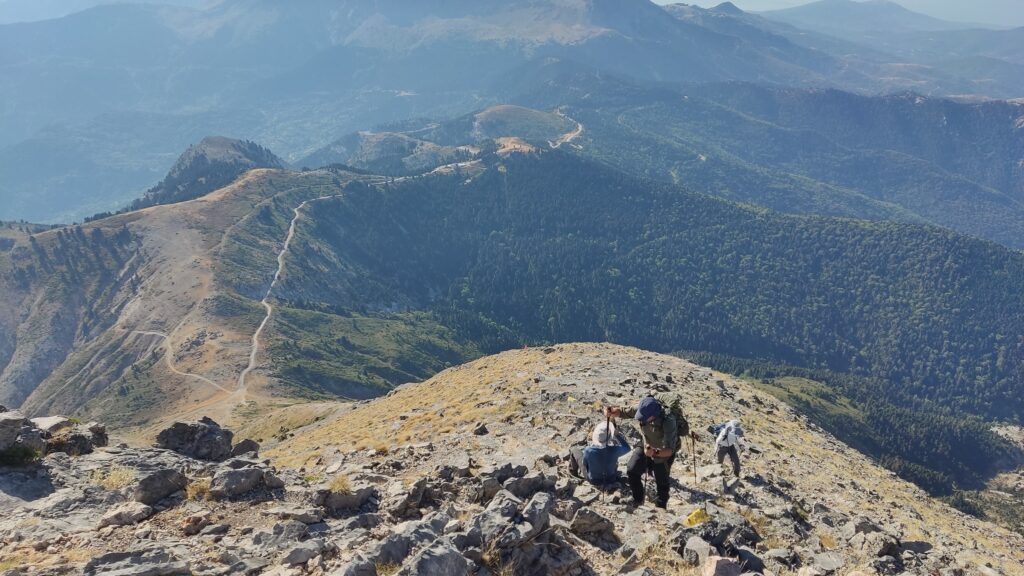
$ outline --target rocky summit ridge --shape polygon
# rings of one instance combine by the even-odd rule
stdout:
[[[77,456],[53,449],[35,464],[0,468],[0,574],[289,574],[387,575],[392,574],[726,574],[823,575],[882,574],[939,575],[1024,573],[1024,538],[949,508],[828,435],[791,408],[746,383],[674,357],[606,344],[574,344],[511,351],[446,370],[424,383],[404,385],[383,398],[364,402],[296,405],[260,417],[232,433],[210,419],[176,423],[157,435],[154,447],[96,446]],[[651,389],[676,391],[695,430],[738,417],[748,432],[741,479],[724,482],[707,435],[675,463],[669,510],[629,506],[626,486],[598,489],[570,475],[564,457],[571,445],[584,443],[605,404],[630,404]],[[41,429],[20,419],[17,439]],[[702,509],[707,520],[690,527],[685,519]],[[633,425],[619,421],[631,442],[638,441]]]

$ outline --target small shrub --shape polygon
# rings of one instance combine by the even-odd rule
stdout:
[[[135,475],[133,471],[122,466],[115,465],[103,470],[97,470],[93,471],[90,481],[94,484],[102,487],[107,490],[118,490],[126,487],[133,483],[135,479]]]
[[[40,459],[42,455],[39,451],[21,446],[16,446],[4,451],[0,451],[0,466],[9,466],[18,467],[27,465]]]
[[[503,559],[500,551],[497,547],[495,542],[490,542],[484,549],[481,555],[481,559],[484,566],[497,576],[515,576],[517,569],[515,562]]]
[[[827,550],[835,550],[838,545],[836,540],[834,536],[828,533],[819,533],[819,540],[823,548]]]
[[[352,487],[351,482],[347,476],[339,475],[332,479],[329,485],[331,492],[347,494],[352,492]]]
[[[189,500],[198,501],[208,500],[210,498],[209,493],[211,482],[211,478],[198,478],[189,482],[186,488],[186,495]]]
[[[379,576],[392,576],[398,572],[400,568],[400,565],[391,563],[381,563],[379,562],[375,564],[376,574]]]

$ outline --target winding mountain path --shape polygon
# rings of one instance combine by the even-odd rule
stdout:
[[[278,265],[271,283],[261,301],[266,313],[253,335],[248,365],[239,375],[237,387],[235,394],[243,400],[247,390],[246,377],[256,368],[260,342],[260,337],[273,314],[274,309],[270,300],[274,289],[278,283],[283,272],[287,255],[294,237],[297,223],[302,215],[302,210],[310,203],[343,196],[340,194],[334,195],[327,195],[304,201],[293,209],[294,215],[291,220],[282,250],[277,254],[277,261]]]
[[[558,149],[564,144],[568,144],[572,142],[584,133],[584,125],[560,112],[556,112],[556,114],[564,118],[575,122],[577,126],[574,130],[568,133],[564,134],[554,141],[549,141],[548,144],[553,149]]]
[[[168,369],[173,373],[180,376],[197,380],[205,383],[224,392],[229,393],[230,391],[213,381],[203,376],[196,374],[184,372],[177,369],[172,362],[172,349],[168,343],[164,356],[165,364]],[[160,332],[150,331],[132,331],[131,334],[154,336],[162,338],[167,343],[169,335]]]

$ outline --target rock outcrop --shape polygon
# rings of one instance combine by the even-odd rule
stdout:
[[[426,385],[412,385],[343,414],[337,424],[321,423],[268,450],[269,461],[249,451],[230,457],[232,433],[209,420],[175,426],[162,443],[176,448],[95,447],[89,454],[50,453],[33,465],[0,470],[0,562],[31,562],[39,574],[212,574],[339,575],[430,574],[670,575],[692,570],[702,574],[904,575],[1013,574],[1024,558],[1024,539],[961,515],[899,481],[807,423],[789,408],[749,388],[678,360],[621,348],[561,346],[506,354],[445,373]],[[698,444],[696,481],[690,455],[675,462],[669,510],[632,506],[624,481],[597,488],[568,473],[567,446],[586,441],[600,403],[628,402],[650,387],[665,386],[668,374],[694,401],[688,406],[698,425],[727,411],[742,412],[750,446],[744,456],[746,475],[722,489],[722,469],[708,463],[711,447]],[[400,426],[432,425],[439,412],[450,431],[429,435],[431,441],[368,449],[341,429],[376,440],[401,432]],[[620,429],[635,443],[633,425],[619,421]],[[302,458],[306,446],[315,447],[306,463],[284,457]],[[376,429],[381,413],[396,415]],[[927,523],[934,517],[944,518],[950,526]],[[475,433],[484,420],[489,433]]]
[[[232,454],[232,432],[221,427],[210,418],[204,417],[196,422],[177,422],[158,434],[156,446],[198,459],[218,462],[229,458]]]

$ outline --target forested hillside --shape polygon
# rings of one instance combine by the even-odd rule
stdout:
[[[486,156],[483,171],[425,176],[376,185],[352,183],[343,196],[320,203],[310,213],[315,222],[292,247],[297,261],[307,263],[284,276],[278,298],[342,318],[373,314],[391,318],[419,309],[450,330],[449,341],[474,342],[484,352],[531,343],[596,340],[626,343],[654,350],[701,350],[848,375],[833,392],[868,407],[857,426],[833,427],[837,433],[870,433],[861,444],[908,477],[936,490],[978,482],[998,445],[978,418],[1020,421],[1024,407],[1016,386],[1022,373],[1024,257],[996,245],[937,228],[905,224],[780,215],[637,179],[555,150],[537,155]],[[914,430],[907,442],[891,443],[906,425]],[[304,360],[293,356],[291,378],[301,375]],[[955,442],[924,432],[931,429],[951,432]]]
[[[318,223],[332,218],[337,234],[314,237],[316,250],[332,250],[352,270],[335,283],[337,303],[360,309],[384,309],[399,301],[440,310],[448,308],[479,313],[529,339],[572,341],[604,339],[656,349],[701,349],[883,377],[904,392],[974,413],[1019,419],[1023,402],[1013,388],[1021,369],[1024,308],[1018,293],[1024,279],[1024,259],[1012,251],[937,228],[807,217],[786,217],[640,181],[556,151],[535,157],[509,156],[467,182],[464,176],[430,176],[351,193],[316,208]],[[313,301],[318,297],[287,277],[282,290]],[[345,289],[355,281],[365,282],[358,291]]]
[[[677,89],[643,87],[562,62],[532,72],[521,84],[540,87],[514,96],[527,105],[544,108],[562,105],[567,114],[586,126],[579,152],[633,174],[682,185],[688,189],[785,212],[935,224],[1017,248],[1024,247],[1024,167],[1024,106],[1010,102],[965,103],[916,95],[864,96],[834,90],[778,89],[743,83],[708,84]]]

